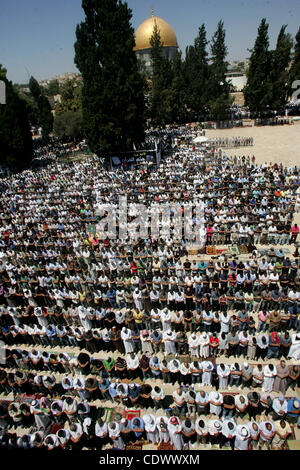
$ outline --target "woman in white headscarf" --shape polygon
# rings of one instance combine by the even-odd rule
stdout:
[[[156,423],[156,419],[154,415],[152,414],[147,414],[143,416],[143,418],[145,425],[146,436],[148,441],[152,442],[152,444],[157,444],[159,439],[159,435]]]
[[[170,437],[171,442],[174,446],[174,450],[182,450],[183,444],[183,437],[181,433],[182,429],[180,419],[174,416],[169,419],[168,425],[168,429]]]
[[[200,335],[199,340],[199,354],[201,358],[205,358],[209,357],[209,335],[205,332],[204,332]]]

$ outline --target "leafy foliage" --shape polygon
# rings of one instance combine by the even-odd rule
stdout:
[[[132,148],[133,143],[138,144],[143,141],[145,120],[144,85],[142,78],[138,71],[138,62],[133,48],[135,42],[133,29],[130,23],[132,14],[126,3],[115,0],[82,0],[82,7],[85,13],[85,20],[76,27],[75,62],[82,75],[83,80],[82,97],[82,109],[84,134],[91,150],[96,154],[106,156],[110,152],[116,152]]]

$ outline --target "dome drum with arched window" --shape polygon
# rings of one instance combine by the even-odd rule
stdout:
[[[136,31],[135,36],[135,45],[134,50],[139,58],[143,61],[147,70],[150,71],[151,69],[151,47],[150,40],[153,34],[155,24],[157,25],[160,33],[161,41],[163,44],[163,55],[170,60],[174,57],[175,54],[178,47],[177,39],[174,31],[170,25],[166,21],[159,17],[153,15],[146,20],[140,25]]]

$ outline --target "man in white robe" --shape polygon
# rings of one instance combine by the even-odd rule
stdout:
[[[180,420],[176,417],[174,416],[169,419],[168,425],[168,429],[170,437],[171,442],[174,448],[174,450],[182,450],[183,444],[183,437],[181,432],[182,430],[182,426]]]

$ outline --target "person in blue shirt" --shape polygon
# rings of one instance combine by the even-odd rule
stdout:
[[[145,425],[143,419],[139,417],[136,417],[131,420],[131,430],[134,434],[137,439],[139,439],[143,436],[145,428]]]
[[[160,350],[162,345],[161,341],[162,342],[163,337],[161,331],[157,330],[154,330],[151,334],[150,336],[154,350],[155,354],[157,354]]]
[[[109,392],[110,382],[107,378],[100,378],[98,382],[98,385],[102,398],[107,400],[111,396]]]
[[[161,362],[160,362],[159,358],[154,356],[153,358],[152,356],[149,362],[149,365],[152,373],[155,379],[159,378],[161,377],[160,366]]]
[[[112,288],[108,289],[106,293],[106,297],[107,297],[111,307],[114,308],[116,308],[117,307],[116,302],[116,293],[115,289],[110,289]]]
[[[129,386],[128,391],[128,397],[130,401],[131,405],[135,405],[135,404],[138,400],[140,396],[140,389],[141,387],[135,383],[131,383]]]
[[[206,271],[207,265],[206,261],[202,260],[204,261],[200,261],[198,264],[199,270],[200,268],[200,273],[206,274]]]
[[[299,427],[300,413],[300,401],[298,398],[294,397],[288,400],[287,409],[287,413],[286,420],[290,423],[298,423],[298,427]]]
[[[46,328],[46,335],[50,345],[53,345],[54,340],[55,341],[57,334],[55,326],[50,324]]]

